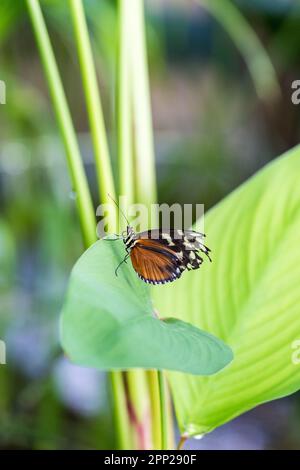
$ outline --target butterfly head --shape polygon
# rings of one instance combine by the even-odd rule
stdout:
[[[122,234],[124,244],[129,248],[130,248],[134,240],[136,235],[134,229],[129,225],[128,224],[127,228]]]

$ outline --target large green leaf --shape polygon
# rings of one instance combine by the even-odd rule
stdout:
[[[63,347],[70,358],[76,363],[103,369],[126,369],[136,367],[177,370],[197,374],[209,375],[218,371],[232,360],[232,352],[223,342],[191,325],[182,321],[172,318],[160,320],[154,316],[148,286],[138,279],[130,263],[122,265],[116,278],[115,268],[125,255],[124,244],[120,241],[101,240],[97,242],[81,256],[72,271],[69,288],[63,310],[61,330]]]
[[[159,310],[190,322],[220,337],[232,347],[235,359],[227,368],[214,376],[207,378],[171,373],[170,377],[178,419],[182,431],[191,435],[205,433],[258,404],[293,393],[300,388],[300,365],[292,360],[300,333],[300,148],[297,147],[281,158],[267,166],[235,191],[208,213],[205,219],[205,228],[208,246],[212,249],[212,263],[205,263],[199,271],[185,274],[175,285],[154,291],[155,303]]]

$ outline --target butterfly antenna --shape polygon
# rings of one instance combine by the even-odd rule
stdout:
[[[130,224],[125,214],[121,208],[120,207],[120,206],[114,198],[108,193],[109,198],[114,202],[116,206],[119,210],[125,219],[127,223],[127,225],[131,225]]]

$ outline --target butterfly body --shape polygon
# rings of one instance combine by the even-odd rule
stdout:
[[[204,234],[190,230],[185,231],[177,230],[168,230],[158,229],[135,233],[132,227],[129,224],[123,238],[127,253],[124,262],[130,257],[133,267],[139,276],[144,282],[155,285],[168,283],[180,278],[184,271],[198,269],[204,261],[199,252],[203,252],[210,259],[209,254],[210,250],[203,243]]]

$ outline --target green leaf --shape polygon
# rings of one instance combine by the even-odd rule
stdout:
[[[124,257],[125,251],[122,241],[101,240],[97,242],[81,256],[72,271],[69,288],[63,308],[61,330],[62,344],[68,356],[78,364],[104,369],[127,369],[136,367],[174,370],[206,375],[214,373],[221,369],[232,360],[232,352],[223,342],[187,323],[171,318],[160,320],[154,316],[148,286],[139,280],[129,261],[120,268],[116,277],[115,268]]]
[[[300,189],[299,181],[300,167],[300,147],[296,147],[286,155],[267,166],[235,191],[208,213],[205,219],[205,228],[208,246],[212,249],[212,263],[205,263],[199,271],[188,273],[176,285],[154,291],[157,307],[208,331],[226,341],[234,351],[234,362],[214,377],[202,378],[172,373],[170,375],[176,410],[181,430],[191,435],[205,433],[261,403],[293,393],[300,388],[300,364],[292,360],[300,357]]]

